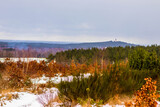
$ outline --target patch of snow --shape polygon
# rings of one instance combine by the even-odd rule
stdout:
[[[9,101],[4,102],[7,104],[3,107],[14,107],[12,106],[17,107],[29,106],[34,105],[36,107],[43,107],[40,105],[41,104],[36,101],[37,97],[36,95],[25,92],[19,92],[18,95],[19,93],[19,98],[17,99],[13,99],[11,102]]]
[[[45,58],[8,58],[10,59],[6,61],[11,61],[16,62],[20,60],[25,62],[36,61],[39,63],[41,61],[47,61],[47,59]],[[2,62],[5,62],[6,58],[0,58],[1,63]]]
[[[48,102],[48,98],[56,98],[54,97],[58,96],[58,89],[56,88],[50,88],[52,89],[47,89],[45,93],[39,95],[31,94],[33,93],[21,92],[14,92],[19,94],[19,98],[18,99],[14,99],[11,101],[5,101],[6,105],[2,106],[5,107],[44,107],[42,103],[39,100],[43,101],[46,105]],[[105,104],[107,105],[102,105],[102,107],[125,107],[125,105],[113,105]],[[53,104],[53,107],[60,107],[61,104],[62,106],[62,103],[55,102],[51,103]],[[83,107],[79,104],[78,104],[74,107]],[[160,103],[159,101],[157,101],[158,105],[157,107],[159,107]],[[96,107],[94,104],[92,107]]]
[[[79,104],[78,104],[74,107],[83,107]]]
[[[62,81],[60,80],[65,81],[69,81],[69,82],[73,80],[73,76],[61,77],[61,74],[58,75],[54,77],[45,77],[45,75],[41,76],[43,77],[31,79],[32,83],[35,84],[45,84],[49,81],[51,81],[56,84],[60,83]],[[84,73],[84,78],[88,78],[91,74],[90,73],[86,73],[85,75]]]
[[[102,107],[113,107],[113,105],[105,104],[107,105],[103,105]],[[114,105],[114,107],[125,107],[125,105]]]
[[[53,95],[52,98],[56,98],[54,97],[58,96],[58,89],[56,88],[51,88],[50,90],[49,88],[47,92],[46,90],[46,93],[38,95],[32,94],[33,93],[21,92],[16,92],[19,94],[19,98],[18,99],[14,99],[11,101],[5,101],[6,105],[3,106],[5,107],[42,107],[44,106],[40,103],[39,99],[42,95],[42,97],[45,95],[49,95],[51,93],[52,93],[51,95]],[[59,105],[60,104],[56,102],[52,103],[55,105]],[[47,101],[44,102],[47,103]]]

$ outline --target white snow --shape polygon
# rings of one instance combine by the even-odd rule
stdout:
[[[45,58],[9,58],[8,62],[9,61],[11,61],[16,62],[20,60],[25,62],[36,61],[39,63],[41,61],[47,61],[47,59]],[[0,58],[1,63],[2,62],[5,62],[6,58]]]
[[[19,99],[14,99],[10,102],[6,102],[6,105],[3,107],[14,107],[12,106],[16,107],[25,106],[25,105],[27,106],[31,105],[29,106],[33,105],[37,105],[34,107],[38,106],[41,107],[40,103],[39,103],[36,101],[37,97],[36,95],[24,92],[20,92],[18,93],[19,95]]]
[[[105,104],[107,105],[103,105],[102,107],[113,107],[113,105]],[[114,105],[114,107],[125,107],[125,105]]]
[[[43,104],[44,102],[47,103],[47,96],[48,97],[52,97],[50,96],[51,94],[53,99],[54,98],[57,96],[58,96],[58,89],[56,88],[50,88],[52,89],[48,89],[45,93],[40,95],[36,95],[32,93],[24,92],[16,92],[19,94],[19,98],[18,99],[14,99],[11,101],[5,101],[6,105],[3,107],[43,107],[43,106],[40,102],[39,100],[40,98],[43,99]],[[38,84],[44,84],[48,82],[50,80],[54,83],[58,83],[62,80],[63,81],[71,81],[73,80],[73,76],[61,77],[61,74],[58,74],[54,77],[45,77],[43,74],[43,76],[39,78],[32,79],[30,80],[34,83],[33,84],[37,85]],[[87,78],[92,74],[88,73],[83,75],[85,76],[83,77]],[[54,107],[56,107],[60,104],[56,102],[52,103],[56,106]],[[46,99],[44,99],[45,97]]]
[[[45,75],[43,75],[43,76],[39,78],[31,79],[32,83],[35,84],[44,84],[51,80],[53,83],[57,84],[61,82],[61,80],[64,81],[69,81],[69,82],[73,80],[73,76],[71,76],[61,77],[61,74],[56,75],[58,76],[52,77],[45,77]],[[86,73],[85,75],[84,73],[84,78],[88,78],[91,74],[90,73]]]
[[[6,105],[3,106],[6,107],[42,107],[44,106],[40,103],[40,99],[42,98],[44,99],[41,99],[45,101],[43,102],[47,104],[48,103],[47,101],[47,97],[46,99],[42,96],[47,96],[51,97],[51,96],[48,95],[52,95],[52,97],[52,98],[56,98],[54,97],[58,96],[58,89],[56,88],[50,88],[52,89],[47,89],[49,90],[44,93],[45,94],[36,95],[31,93],[25,92],[16,92],[19,94],[19,98],[18,99],[14,99],[11,101],[5,101]],[[58,103],[56,102],[52,103],[55,105],[58,105]]]
[[[40,99],[43,103],[47,104],[49,100],[47,99],[52,98],[54,99],[57,95],[58,97],[58,89],[56,88],[50,88],[52,89],[48,89],[44,94],[36,95],[31,93],[25,92],[15,92],[19,94],[19,98],[18,99],[14,99],[11,101],[5,101],[6,105],[2,106],[5,107],[44,107],[42,103],[41,104]],[[102,107],[125,107],[125,105],[113,105],[105,104],[107,105],[102,105]],[[63,103],[54,102],[52,103],[54,107],[61,107],[59,106]],[[82,107],[82,106],[78,104],[74,107]],[[158,102],[158,106],[156,107],[159,107],[160,103],[160,102]],[[92,107],[97,107],[93,105]]]

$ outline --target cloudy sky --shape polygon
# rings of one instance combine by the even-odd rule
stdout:
[[[29,40],[52,41],[59,41],[82,42],[107,41],[116,39],[122,41],[133,43],[142,44],[160,44],[160,0],[0,0],[0,39],[21,40]]]

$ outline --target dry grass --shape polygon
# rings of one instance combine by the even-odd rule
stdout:
[[[11,76],[18,76],[20,78],[30,77],[32,78],[41,77],[43,75],[50,77],[54,77],[56,75],[54,74],[61,73],[63,75],[77,75],[77,73],[94,73],[96,67],[99,70],[97,71],[101,71],[101,65],[93,64],[88,65],[84,64],[75,63],[73,60],[70,65],[68,65],[58,64],[51,61],[50,63],[45,63],[47,62],[42,61],[39,63],[36,61],[31,61],[27,63],[27,62],[18,61],[18,62],[7,61],[5,62],[0,62],[3,69],[0,69],[0,74],[6,74],[3,77],[7,79]],[[104,64],[103,66],[106,66],[102,69],[105,70],[112,69],[109,67],[113,66],[111,64],[107,65]],[[124,62],[124,65],[122,62],[121,66],[126,66]],[[12,75],[16,73],[14,72],[17,72],[17,75]]]
[[[39,95],[38,100],[41,105],[45,107],[54,107],[53,104],[53,102],[56,102],[61,103],[61,101],[58,96],[57,96],[53,93],[46,93]]]
[[[126,95],[118,95],[118,94],[113,97],[114,98],[109,99],[107,103],[110,105],[117,105],[115,104],[120,105],[124,104],[124,102],[129,102],[133,100],[134,98],[134,96],[130,96],[130,97]]]
[[[0,97],[0,106],[2,106],[6,105],[5,101],[11,101],[13,99],[18,99],[19,98],[19,94],[17,93],[13,93],[7,92],[9,93],[1,94]]]

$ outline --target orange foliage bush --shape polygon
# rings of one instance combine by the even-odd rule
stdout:
[[[134,99],[134,103],[130,102],[129,103],[125,103],[125,106],[128,107],[132,106],[133,105],[136,107],[157,107],[158,102],[157,104],[156,100],[158,97],[158,95],[156,90],[157,86],[156,88],[156,81],[154,81],[153,83],[152,78],[146,78],[144,79],[146,82],[142,87],[141,89],[137,91],[135,95],[136,95],[136,98]]]
[[[15,72],[17,72],[16,76],[26,76],[31,77],[33,78],[42,76],[43,74],[49,77],[53,77],[55,74],[60,73],[63,75],[75,75],[81,73],[94,73],[96,69],[96,71],[102,71],[103,68],[103,71],[109,71],[114,68],[112,64],[107,65],[103,64],[104,65],[90,64],[90,65],[75,63],[73,60],[70,65],[59,64],[52,61],[49,63],[44,62],[46,61],[41,61],[39,64],[37,61],[23,62],[22,61],[14,62],[6,60],[4,63],[0,62],[0,67],[1,67],[0,71],[3,72],[7,72],[7,74],[11,75],[15,75]],[[124,66],[126,64],[122,64],[119,66]]]
[[[14,62],[6,60],[4,63],[0,62],[0,66],[2,66],[1,72],[7,74],[6,77],[13,77],[21,79],[21,80],[24,79],[27,77],[35,78],[38,77],[42,77],[40,76],[44,75],[48,77],[53,77],[56,75],[54,74],[61,73],[63,77],[63,75],[76,75],[82,73],[94,73],[96,69],[96,71],[102,71],[103,68],[103,71],[111,71],[109,70],[113,69],[113,65],[107,65],[103,64],[101,67],[101,65],[93,64],[88,65],[84,64],[75,63],[73,60],[70,65],[67,65],[56,63],[53,61],[49,62],[51,63],[46,63],[45,61],[41,61],[39,64],[37,61],[23,62],[22,61]],[[16,80],[19,81],[21,81],[20,80]]]
[[[43,75],[44,73],[46,76],[53,77],[55,74],[60,73],[63,75],[68,75],[73,74],[73,75],[77,73],[89,73],[87,72],[93,73],[95,69],[95,66],[93,65],[88,65],[76,63],[74,63],[74,61],[69,65],[58,64],[51,61],[50,63],[45,63],[47,62],[42,61],[39,63],[36,61],[31,61],[27,63],[27,62],[18,61],[18,62],[7,61],[3,63],[1,61],[0,64],[1,68],[0,71],[1,73],[5,73],[9,75],[7,76],[16,75],[19,77],[27,76],[31,77],[35,78],[33,77],[38,77]]]
[[[157,91],[156,93],[156,88],[157,88],[155,84],[156,84],[156,81],[154,81],[153,83],[152,78],[145,78],[146,84],[142,86],[141,90],[138,90],[136,94],[135,105],[135,106],[142,107],[142,106],[145,107],[143,106],[150,107],[156,107],[157,105],[156,99],[158,98]]]

